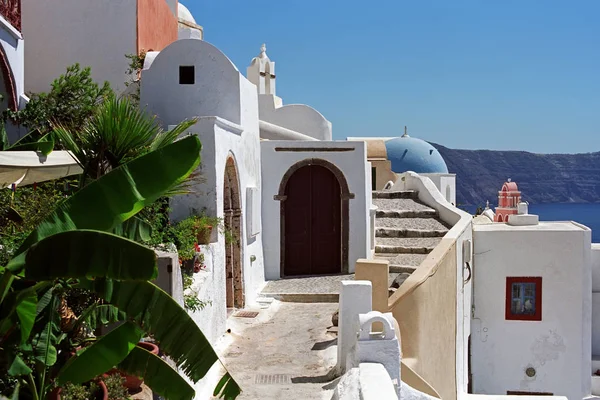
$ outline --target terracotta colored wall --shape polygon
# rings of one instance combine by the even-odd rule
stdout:
[[[176,17],[165,0],[137,0],[137,48],[138,54],[141,50],[150,51],[148,50],[159,51],[177,39],[178,31],[178,23]]]

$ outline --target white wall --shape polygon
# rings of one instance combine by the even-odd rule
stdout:
[[[14,86],[16,97],[16,104],[19,109],[23,108],[26,103],[24,95],[24,41],[22,35],[10,23],[0,16],[0,44],[3,49],[14,80]],[[15,126],[9,123],[6,127],[7,133],[10,141],[13,142],[27,133],[26,129]],[[1,110],[6,110],[10,103],[8,98],[13,95],[7,92],[7,82],[4,82],[4,78],[0,75],[0,92],[4,97],[0,104]]]
[[[591,286],[590,253],[591,230],[571,222],[557,223],[518,227],[501,224],[474,225],[474,315],[472,323],[472,367],[474,392],[484,394],[505,394],[509,390],[536,392],[546,392],[566,396],[571,400],[580,399],[590,394],[591,348]],[[506,276],[542,276],[542,321],[523,321],[505,320]],[[534,378],[526,377],[525,370],[532,366],[537,372]]]
[[[591,244],[591,257],[592,279],[592,350],[592,354],[596,356],[600,356],[600,244]]]
[[[241,253],[242,274],[246,304],[253,304],[264,283],[262,240],[262,230],[259,222],[258,235],[248,238],[246,216],[249,211],[247,207],[246,188],[251,187],[261,188],[259,131],[258,122],[258,108],[256,88],[241,75],[225,55],[209,43],[192,39],[174,42],[146,64],[142,77],[141,94],[143,103],[166,127],[194,117],[199,117],[198,122],[188,130],[198,135],[202,143],[201,163],[192,179],[189,194],[173,198],[171,219],[180,220],[188,216],[195,210],[223,218],[224,184],[226,161],[229,156],[233,157],[237,169],[242,216]],[[213,341],[225,332],[226,314],[225,267],[224,235],[220,232],[215,242],[203,247],[207,256],[207,273],[197,278],[203,281],[199,287],[198,296],[202,301],[210,300],[213,304],[200,312],[194,314],[194,318]],[[179,85],[179,65],[195,65],[196,85]],[[250,262],[251,256],[255,256],[255,262]]]
[[[432,174],[419,174],[420,176],[427,177],[432,180],[434,184],[446,200],[453,205],[456,205],[456,174]]]
[[[260,119],[267,122],[289,129],[320,140],[327,141],[332,140],[332,124],[323,115],[313,108],[309,106],[301,104],[295,104],[280,106],[276,106],[276,99],[271,95],[259,95],[259,99]]]
[[[279,186],[284,175],[291,166],[303,160],[310,158],[322,159],[330,162],[342,171],[347,181],[350,192],[356,196],[349,200],[349,239],[348,258],[349,270],[353,273],[356,260],[360,258],[369,258],[370,251],[369,226],[369,212],[371,203],[370,172],[366,168],[366,146],[364,142],[351,142],[275,141],[262,141],[261,146],[262,170],[262,207],[265,250],[265,278],[271,280],[280,278],[280,202],[272,198],[279,193]],[[312,151],[311,148],[353,148],[353,151]],[[297,151],[275,151],[275,147],[307,148],[307,152]]]
[[[234,123],[243,125],[242,116],[246,111],[241,109],[245,106],[241,100],[241,89],[247,90],[249,84],[253,87],[255,104],[257,96],[255,87],[245,79],[227,57],[216,47],[205,41],[193,39],[183,39],[174,42],[161,51],[147,68],[142,71],[141,99],[139,104],[146,106],[149,113],[158,115],[160,121],[165,126],[175,124],[195,116],[216,116]],[[195,85],[179,85],[179,66],[191,66],[195,66]],[[255,117],[258,119],[258,110]]]
[[[125,54],[136,53],[137,24],[136,1],[130,0],[111,0],[109,7],[104,1],[86,0],[22,0],[22,21],[23,35],[27,42],[25,49],[25,85],[28,92],[47,92],[53,80],[65,73],[66,67],[78,62],[82,67],[91,66],[93,79],[102,84],[106,79],[119,92],[125,89],[126,72],[128,63]]]

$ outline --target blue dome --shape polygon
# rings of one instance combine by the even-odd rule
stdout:
[[[387,153],[387,158],[391,163],[391,168],[394,173],[401,173],[411,171],[418,173],[448,173],[448,169],[444,160],[437,150],[430,144],[420,139],[414,138],[407,136],[392,139],[385,142]]]

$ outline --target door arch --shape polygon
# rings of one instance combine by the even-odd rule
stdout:
[[[238,174],[236,165],[233,156],[230,154],[227,159],[225,168],[223,192],[223,203],[225,235],[225,263],[226,285],[226,304],[227,308],[243,308],[245,304],[245,300],[243,286],[242,256],[241,252],[242,228],[242,215]]]
[[[280,184],[279,193],[274,199],[281,201],[280,212],[280,254],[281,276],[331,274],[348,272],[349,208],[349,199],[354,198],[354,194],[350,193],[347,182],[342,172],[330,162],[320,159],[307,159],[293,165],[284,175]]]

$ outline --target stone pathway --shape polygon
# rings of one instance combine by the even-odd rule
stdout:
[[[332,314],[337,308],[337,304],[325,303],[281,303],[275,300],[268,310],[261,310],[259,316],[253,319],[231,317],[228,321],[228,326],[231,330],[232,342],[220,357],[243,390],[239,400],[279,400],[331,399],[334,388],[329,373],[335,365],[337,356],[336,335],[332,333],[327,333],[327,328],[332,326],[331,319]]]
[[[288,278],[268,282],[261,294],[267,297],[272,297],[280,301],[293,302],[316,302],[337,303],[339,300],[339,293],[342,280],[354,280],[354,274],[340,274],[342,275],[315,276]],[[390,273],[390,277],[389,281],[390,285],[398,275],[398,273]]]

